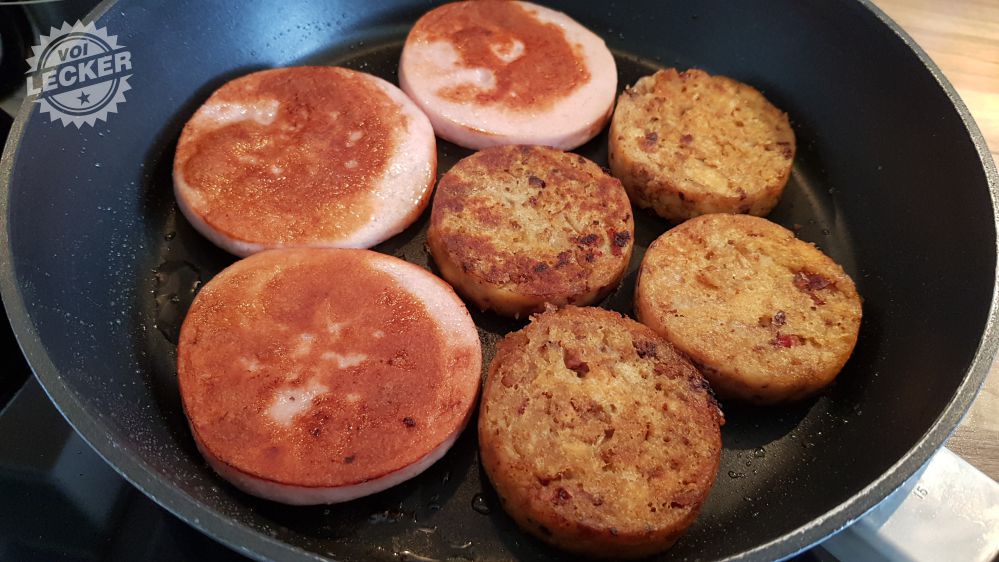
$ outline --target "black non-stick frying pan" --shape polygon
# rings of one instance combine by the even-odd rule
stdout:
[[[618,60],[621,87],[660,66],[699,67],[753,84],[790,115],[800,144],[791,182],[772,218],[818,245],[846,268],[864,297],[864,319],[856,352],[834,385],[821,397],[796,406],[764,409],[727,405],[722,471],[697,523],[663,559],[780,558],[808,547],[863,515],[923,464],[955,427],[979,388],[995,353],[996,172],[980,134],[959,99],[928,58],[886,17],[867,3],[848,0],[801,2],[794,0],[643,2],[549,1],[604,37]],[[245,496],[213,475],[195,449],[181,410],[175,379],[175,342],[180,323],[197,287],[234,259],[198,236],[177,212],[169,173],[176,140],[185,120],[213,89],[235,76],[267,67],[308,63],[345,65],[394,80],[401,45],[410,24],[432,4],[415,1],[352,2],[331,0],[221,2],[123,0],[103,3],[91,16],[131,51],[134,71],[125,105],[98,127],[64,127],[26,104],[17,120],[2,163],[2,291],[12,324],[40,381],[71,424],[126,478],[172,512],[231,547],[260,559],[557,559],[563,557],[517,530],[499,508],[477,462],[475,432],[468,430],[451,452],[422,476],[373,497],[330,507],[287,507]],[[639,211],[636,255],[624,284],[603,305],[630,313],[635,268],[646,245],[671,225]],[[377,248],[427,266],[424,216],[415,226]],[[478,313],[488,362],[496,339],[519,324]],[[579,152],[604,164],[606,138],[603,134]],[[441,171],[469,152],[441,142]]]

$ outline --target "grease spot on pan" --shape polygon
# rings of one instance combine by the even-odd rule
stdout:
[[[167,260],[160,264],[154,271],[155,278],[154,295],[156,312],[155,317],[155,326],[167,340],[174,344],[178,341],[181,324],[186,313],[202,284],[202,274],[198,268],[186,261]]]

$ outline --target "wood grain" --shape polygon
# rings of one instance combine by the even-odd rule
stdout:
[[[937,64],[965,102],[987,141],[994,159],[999,160],[999,0],[874,0],[876,5],[899,24],[927,53]],[[999,480],[999,361],[993,365],[982,389],[967,416],[947,443],[948,447],[995,480]]]

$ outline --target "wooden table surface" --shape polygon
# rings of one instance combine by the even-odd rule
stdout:
[[[911,35],[937,64],[962,97],[986,139],[994,159],[999,162],[999,0],[873,0],[877,5]],[[982,390],[965,419],[947,443],[948,447],[995,480],[999,481],[999,362],[993,364]]]

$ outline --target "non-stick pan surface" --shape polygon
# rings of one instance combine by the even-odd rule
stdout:
[[[754,84],[791,116],[800,145],[791,182],[772,218],[816,243],[849,271],[864,298],[864,320],[856,352],[834,385],[823,396],[797,406],[765,409],[727,406],[720,476],[697,523],[663,559],[774,558],[790,555],[828,536],[872,507],[923,463],[953,429],[976,393],[996,350],[993,301],[996,258],[995,169],[966,110],[936,69],[905,35],[870,6],[852,1],[621,2],[549,1],[604,37],[616,55],[622,87],[659,66],[700,67]],[[174,147],[182,125],[209,93],[228,79],[260,68],[298,64],[341,64],[394,80],[402,40],[413,21],[431,5],[423,2],[121,2],[103,4],[93,16],[131,50],[135,70],[126,102],[106,124],[78,129],[50,122],[30,106],[22,109],[3,160],[2,290],[13,325],[39,379],[69,421],[123,475],[165,507],[219,540],[257,558],[304,559],[558,559],[563,557],[517,530],[501,510],[477,463],[475,431],[467,431],[449,454],[420,477],[373,497],[330,507],[288,507],[248,497],[214,477],[193,446],[181,409],[175,379],[175,341],[185,310],[199,286],[234,259],[198,236],[177,212],[169,178]],[[627,279],[603,306],[629,313],[636,267],[647,244],[671,226],[648,213],[637,212],[637,250]],[[416,225],[377,249],[427,266],[425,215]],[[522,324],[476,313],[488,362],[496,339]],[[469,152],[441,142],[441,171]],[[605,164],[605,134],[579,151]]]

